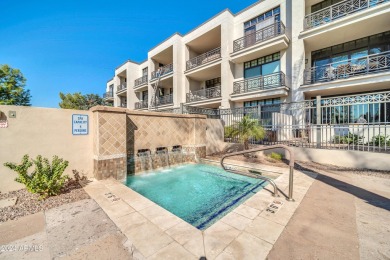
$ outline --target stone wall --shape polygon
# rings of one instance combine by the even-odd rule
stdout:
[[[94,133],[94,176],[99,179],[113,177],[117,179],[123,180],[127,174],[132,174],[139,171],[141,166],[137,159],[137,155],[140,150],[148,149],[153,155],[158,147],[164,147],[171,151],[173,146],[180,145],[186,154],[194,154],[194,156],[188,156],[195,159],[206,156],[206,116],[202,115],[183,115],[155,112],[146,112],[130,110],[122,108],[99,107],[95,107],[90,110],[93,114],[93,120],[97,126]],[[153,168],[160,167],[158,159],[155,159]]]

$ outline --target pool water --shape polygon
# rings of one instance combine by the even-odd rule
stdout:
[[[203,230],[210,226],[265,186],[268,183],[262,180],[248,177],[227,172],[220,168],[215,166],[203,164],[187,164],[140,175],[128,176],[126,185],[172,213],[199,229]]]

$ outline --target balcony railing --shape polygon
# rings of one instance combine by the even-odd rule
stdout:
[[[169,104],[173,103],[173,96],[171,93],[170,95],[166,95],[158,97],[157,98],[152,100],[152,106],[157,106]]]
[[[281,22],[275,22],[275,23],[263,28],[256,31],[250,34],[238,39],[233,42],[233,52],[236,52],[241,50],[252,46],[260,42],[266,41],[266,40],[285,34],[285,27],[283,23]]]
[[[240,81],[234,82],[233,89],[233,94],[238,94],[256,91],[263,90],[285,86],[285,75],[282,71],[275,73],[247,79]]]
[[[208,63],[221,57],[221,47],[219,47],[214,49],[200,55],[191,59],[186,62],[186,70],[190,70],[191,69],[202,65]]]
[[[313,84],[319,82],[324,82],[353,77],[374,73],[376,73],[390,70],[390,51],[384,52],[361,57],[327,64],[322,66],[312,67],[305,70],[304,75],[304,84]]]
[[[162,67],[161,67],[157,70],[152,72],[151,74],[151,78],[154,79],[160,76],[160,75],[162,76],[167,74],[173,71],[173,64],[169,64],[167,65],[166,65]]]
[[[190,102],[198,101],[208,99],[217,98],[221,97],[221,86],[217,86],[217,87],[208,88],[190,92],[186,94],[186,101],[187,103]]]
[[[135,79],[134,84],[134,88],[141,85],[146,84],[148,80],[148,76],[146,75],[144,76],[143,76],[137,79]]]
[[[331,22],[335,20],[371,7],[373,7],[386,2],[389,2],[390,0],[347,0],[335,4],[328,7],[312,13],[306,16],[304,20],[304,28],[308,29],[320,26]]]
[[[120,103],[120,105],[119,106],[123,108],[127,108],[127,103]]]
[[[141,109],[148,108],[148,100],[141,100],[140,102],[136,102],[135,105],[135,109]]]
[[[117,92],[119,92],[125,90],[126,90],[127,86],[127,82],[125,82],[121,83],[121,84],[117,86]]]
[[[113,92],[107,92],[103,94],[103,98],[113,98]]]

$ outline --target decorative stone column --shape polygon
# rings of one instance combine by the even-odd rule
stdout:
[[[93,112],[93,117],[95,128],[93,131],[93,141],[94,177],[97,179],[106,179],[112,177],[118,180],[125,180],[127,173],[127,157],[126,148],[127,144],[126,133],[126,109],[122,108],[114,108],[98,106],[92,108],[90,112]]]

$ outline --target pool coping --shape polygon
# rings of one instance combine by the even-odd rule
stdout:
[[[133,258],[138,259],[162,259],[166,258],[195,259],[205,256],[209,259],[239,259],[255,257],[257,259],[265,259],[272,247],[292,216],[316,177],[314,173],[294,170],[294,202],[287,202],[283,196],[276,198],[271,195],[272,186],[269,184],[205,230],[201,231],[125,185],[113,179],[103,180],[93,180],[83,185],[85,190],[101,207],[127,238],[133,246]],[[261,165],[258,170],[278,171],[282,173],[275,181],[281,191],[287,195],[289,172],[288,168],[282,168],[271,166]],[[275,213],[267,210],[274,201],[284,203]],[[241,163],[233,160],[227,160],[227,162],[239,164]]]

